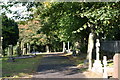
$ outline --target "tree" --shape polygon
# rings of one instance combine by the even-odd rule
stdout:
[[[42,26],[43,24],[42,31],[49,36],[57,36],[60,41],[60,42],[65,41],[65,42],[69,41],[72,42],[81,40],[80,41],[80,42],[85,40],[82,40],[83,37],[84,39],[87,38],[88,34],[87,34],[88,32],[84,31],[89,29],[87,28],[84,29],[83,26],[87,21],[88,19],[85,17],[83,17],[79,16],[79,12],[81,11],[79,11],[81,8],[81,4],[77,3],[67,3],[61,2],[63,3],[49,3],[49,5],[48,6],[44,6],[45,4],[39,8],[38,8],[40,16],[41,22]],[[84,34],[82,35],[77,35],[79,34]],[[54,39],[53,41],[55,41]],[[79,38],[81,39],[78,39]]]
[[[118,31],[120,27],[119,28],[119,23],[120,17],[119,19],[120,13],[119,15],[120,11],[119,8],[120,8],[119,4],[120,2],[116,3],[88,3],[90,2],[84,3],[77,3],[73,2],[69,3],[59,2],[61,3],[49,3],[49,5],[48,6],[44,6],[44,3],[42,7],[43,8],[39,8],[40,12],[40,19],[42,19],[42,26],[43,24],[42,30],[48,35],[53,35],[50,33],[52,33],[57,36],[62,41],[66,41],[71,40],[73,43],[77,38],[77,37],[81,36],[80,38],[81,42],[83,40],[82,38],[88,39],[88,35],[91,31],[95,36],[96,34],[95,38],[92,38],[92,42],[94,42],[94,39],[98,37],[102,40],[103,39],[107,40],[118,39],[116,40],[120,39],[118,37],[119,31]],[[78,34],[80,34],[75,37],[76,34],[80,33]],[[92,55],[88,57],[89,58],[93,56]],[[85,31],[88,30],[88,32]],[[115,33],[116,31],[117,33]],[[112,32],[112,36],[111,34]],[[116,35],[114,34],[118,34]],[[114,23],[115,22],[117,23]],[[89,56],[89,53],[88,54]]]
[[[120,33],[117,31],[115,31],[115,30],[120,28],[119,24],[118,26],[119,22],[118,23],[119,19],[119,15],[120,17],[119,11],[120,13],[119,7],[120,9],[119,2],[117,3],[94,3],[91,8],[88,9],[90,10],[83,11],[85,12],[79,15],[84,16],[85,16],[89,19],[88,21],[88,25],[89,23],[91,28],[91,32],[93,32],[98,37],[102,40],[103,39],[108,40],[112,40],[114,39],[115,41],[115,35],[114,37],[115,33],[114,32]],[[88,53],[87,60],[89,57],[89,64],[91,64],[91,60],[90,62],[92,55],[91,53]],[[92,43],[94,40],[93,39],[95,38],[92,38],[92,41],[91,39]],[[89,67],[90,70],[92,65]],[[113,35],[110,34],[112,33]],[[115,22],[117,23],[114,23]],[[89,50],[89,47],[88,48]]]
[[[2,29],[3,43],[3,49],[4,49],[9,45],[15,45],[17,43],[19,36],[19,31],[17,23],[13,20],[9,18],[4,14],[0,15],[2,16]]]

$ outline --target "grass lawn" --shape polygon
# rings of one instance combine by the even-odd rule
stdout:
[[[108,60],[108,65],[106,66],[110,67],[113,67],[114,63],[113,65],[113,60],[109,61]]]
[[[33,74],[36,70],[40,62],[40,60],[42,57],[42,55],[39,55],[34,58],[19,59],[15,59],[15,62],[7,62],[7,58],[3,58],[2,61],[2,76],[5,77],[13,77],[17,78],[22,77],[32,77],[31,74],[32,76],[32,72]]]

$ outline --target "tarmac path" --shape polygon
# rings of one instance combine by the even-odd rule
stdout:
[[[56,53],[58,54],[52,53],[54,54],[50,53],[52,54],[46,54],[40,62],[40,66],[39,64],[36,74],[33,75],[33,78],[101,78],[97,75],[96,77],[96,75],[92,76],[90,74],[92,73],[88,72],[81,72],[80,68],[79,70],[73,63],[75,63],[68,58],[69,57],[63,56],[63,53]]]

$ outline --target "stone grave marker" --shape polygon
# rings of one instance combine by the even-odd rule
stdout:
[[[108,78],[107,69],[107,57],[105,56],[103,56],[103,66],[104,64],[103,71],[103,78]]]
[[[27,54],[31,53],[30,52],[30,45],[31,44],[27,43]]]
[[[3,54],[2,41],[3,43],[3,37],[1,37],[1,38],[0,42],[1,40],[0,45],[0,50],[1,48],[0,52],[0,56],[4,55]]]
[[[114,65],[113,78],[118,78],[120,80],[120,53],[116,53],[113,58]]]
[[[63,54],[65,51],[65,42],[63,42]]]
[[[23,55],[27,54],[26,53],[26,48],[23,48]]]
[[[70,46],[69,45],[70,45],[68,40],[68,53],[70,52]]]
[[[99,57],[99,52],[100,44],[99,39],[96,39],[96,59],[93,64],[92,71],[95,72],[103,73],[102,65],[100,60]]]
[[[8,50],[8,56],[12,57],[13,53],[13,46],[11,45],[9,45]]]
[[[17,42],[17,46],[16,51],[18,56],[21,56],[22,53],[21,52],[20,44],[21,43]]]

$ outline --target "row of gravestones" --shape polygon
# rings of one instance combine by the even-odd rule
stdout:
[[[108,78],[109,76],[108,76],[108,69],[110,69],[107,67],[107,57],[106,56],[103,56],[103,68],[100,59],[99,59],[99,46],[100,46],[99,40],[96,41],[96,59],[95,62],[94,62],[92,70],[93,72],[97,72],[97,73],[100,72],[100,73],[103,73],[103,78]],[[113,64],[114,66],[113,66],[113,74],[112,77],[120,80],[120,53],[115,53],[114,57],[113,57]],[[114,50],[115,50],[115,52],[120,50],[118,50],[118,46],[120,46],[120,44],[119,44],[115,41],[115,44],[116,46],[114,46]],[[110,70],[112,70],[111,68]],[[120,43],[120,42],[119,43]],[[117,43],[117,44],[116,43]]]
[[[110,68],[110,69],[112,72],[113,73],[110,77],[112,77],[116,80],[120,80],[120,54],[118,53],[116,53],[113,58],[113,64],[114,64],[113,68]],[[108,78],[109,77],[108,73],[109,72],[111,72],[107,70],[109,70],[107,66],[107,57],[105,55],[103,58],[103,78]],[[112,71],[112,69],[113,69],[113,70]]]
[[[30,54],[30,45],[31,44],[27,43],[27,47],[26,48],[22,42],[20,45],[20,42],[17,42],[16,48],[14,52],[13,47],[13,45],[9,45],[8,48],[8,50],[7,55],[11,57],[13,57],[11,56],[15,54],[15,53],[19,56],[23,55]]]
[[[99,52],[100,44],[99,39],[96,39],[96,59],[93,64],[93,66],[91,70],[94,72],[99,73],[103,73],[103,78],[108,78],[109,77],[108,74],[108,70],[109,68],[107,66],[107,57],[105,56],[103,56],[103,66],[100,59],[99,58]],[[120,61],[119,63],[120,59],[120,54],[118,53],[117,55],[117,52],[114,56],[113,61],[114,64],[113,69],[113,73],[112,77],[115,78],[116,78],[120,79]],[[118,45],[119,45],[119,44],[118,43]],[[117,47],[118,47],[118,46],[117,45]],[[116,50],[116,47],[115,48]],[[110,70],[111,70],[111,69],[110,68]]]

